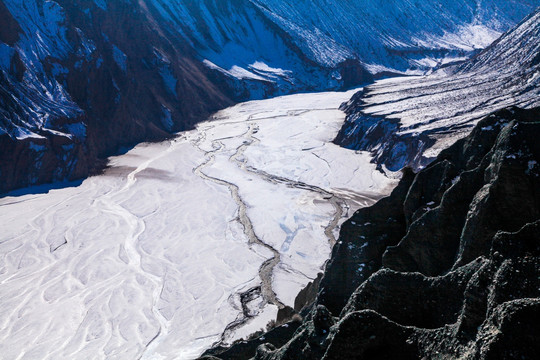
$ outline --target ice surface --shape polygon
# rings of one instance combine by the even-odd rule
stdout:
[[[264,328],[276,315],[279,306],[292,305],[296,294],[321,271],[330,254],[332,238],[342,221],[356,209],[370,204],[391,190],[395,182],[376,170],[367,155],[340,148],[330,143],[344,120],[344,114],[336,109],[354,92],[295,95],[268,100],[244,103],[217,113],[213,120],[200,124],[196,130],[180,134],[174,140],[157,144],[141,144],[124,155],[111,158],[111,166],[103,176],[89,178],[77,187],[53,190],[46,194],[4,197],[0,203],[0,353],[7,359],[193,359],[217,341],[229,342]],[[253,295],[247,303],[251,319],[243,314],[240,296],[251,291]],[[265,273],[263,264],[270,258],[276,264]]]

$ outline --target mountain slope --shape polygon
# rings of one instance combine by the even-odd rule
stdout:
[[[536,1],[493,1],[463,0],[426,2],[422,3],[399,0],[385,1],[365,1],[323,0],[292,2],[277,0],[206,0],[195,2],[151,0],[149,6],[170,25],[174,31],[189,40],[199,55],[211,67],[219,70],[231,80],[236,78],[239,87],[246,86],[245,81],[275,83],[286,89],[309,86],[313,89],[336,86],[362,63],[373,73],[392,71],[427,70],[441,62],[463,59],[478,49],[484,48],[528,14],[540,3]]]
[[[206,66],[215,71],[222,81],[229,83],[235,90],[235,95],[242,99],[251,98],[260,98],[288,93],[292,91],[312,91],[328,89],[337,89],[371,81],[371,76],[364,69],[360,62],[352,57],[343,58],[331,63],[320,61],[309,56],[305,48],[301,48],[294,42],[297,35],[275,23],[268,14],[248,0],[204,0],[195,2],[155,0],[150,0],[147,6],[156,17],[160,17],[170,26],[169,33],[186,38]]]
[[[404,71],[412,67],[425,69],[435,65],[445,57],[456,58],[470,55],[476,48],[485,46],[500,33],[514,24],[540,2],[536,0],[489,1],[457,0],[425,4],[403,0],[356,2],[342,0],[287,3],[275,0],[203,0],[199,1],[129,0],[116,1],[100,0],[14,0],[0,2],[0,14],[4,20],[0,34],[0,143],[4,150],[0,156],[0,193],[24,186],[80,178],[101,169],[107,157],[123,147],[145,140],[161,139],[176,131],[186,129],[213,112],[234,102],[273,96],[292,92],[342,89],[372,81],[372,74],[387,70]]]
[[[524,20],[520,25],[500,38],[487,49],[465,63],[440,70],[429,76],[383,80],[366,88],[345,105],[348,117],[336,140],[341,145],[352,149],[373,151],[377,161],[391,169],[396,170],[408,165],[418,168],[426,165],[445,147],[468,134],[480,118],[498,109],[513,105],[528,108],[540,105],[540,10]]]
[[[489,1],[467,0],[417,2],[397,0],[385,1],[378,0],[360,1],[339,1],[317,0],[306,2],[286,2],[278,0],[252,0],[275,22],[293,36],[294,41],[309,56],[316,61],[329,64],[354,56],[367,64],[375,71],[380,67],[403,71],[413,68],[428,68],[434,65],[429,59],[439,59],[446,56],[459,57],[472,50],[486,47],[502,33],[518,22],[540,4],[534,1]]]
[[[149,20],[143,8],[129,2],[115,1],[102,8],[102,2],[84,1],[67,1],[16,0],[3,2],[0,10],[9,20],[11,30],[2,35],[0,47],[0,145],[3,150],[0,159],[1,192],[18,187],[54,181],[68,180],[85,176],[102,167],[100,161],[121,147],[142,141],[163,138],[172,132],[189,128],[197,121],[206,118],[211,112],[233,103],[229,97],[208,78],[209,70],[189,53],[189,48],[183,41],[163,37],[157,25]]]

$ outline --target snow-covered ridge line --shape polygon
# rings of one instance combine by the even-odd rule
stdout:
[[[362,93],[357,94],[344,107],[348,114],[347,120],[335,141],[351,149],[370,150],[375,154],[377,162],[395,170],[407,165],[419,168],[430,162],[440,151],[459,139],[467,135],[480,119],[500,109],[513,106],[528,108],[540,106],[540,9],[528,17],[513,30],[505,34],[486,50],[462,64],[442,69],[428,76],[387,79],[365,88]]]

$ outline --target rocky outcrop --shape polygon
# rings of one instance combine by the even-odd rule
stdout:
[[[250,358],[256,353],[259,346],[263,345],[275,349],[285,345],[289,338],[293,336],[302,323],[299,318],[286,324],[281,325],[269,330],[265,334],[258,333],[254,334],[247,340],[242,340],[235,342],[234,346],[229,348],[219,346],[209,350],[203,355],[202,360],[220,359],[225,360],[241,360]]]
[[[321,284],[318,299],[302,325],[283,347],[277,349],[270,345],[262,345],[251,356],[259,360],[312,359],[534,359],[540,357],[540,326],[537,320],[540,312],[540,146],[536,140],[540,134],[540,108],[528,110],[510,108],[495,113],[481,120],[470,135],[439,154],[435,161],[416,175],[407,170],[400,183],[391,195],[370,208],[360,210],[344,225]]]
[[[371,207],[360,209],[351,220],[344,223],[341,228],[339,242],[334,246],[331,258],[327,266],[323,277],[318,296],[318,303],[325,305],[333,314],[338,314],[344,306],[352,292],[381,267],[382,255],[388,246],[396,245],[406,232],[406,220],[402,209],[402,205],[414,176],[411,170],[407,169],[403,171],[402,180],[393,192],[391,196],[383,199]]]

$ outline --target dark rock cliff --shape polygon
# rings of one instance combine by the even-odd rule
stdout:
[[[433,163],[415,175],[406,170],[400,184],[391,195],[369,208],[359,210],[343,227],[320,287],[319,297],[301,326],[285,345],[278,349],[272,343],[262,344],[252,356],[257,360],[321,359],[535,359],[540,357],[540,326],[537,320],[540,316],[540,145],[537,140],[540,135],[540,108],[528,110],[510,108],[495,113],[481,120],[470,135],[442,152]]]

